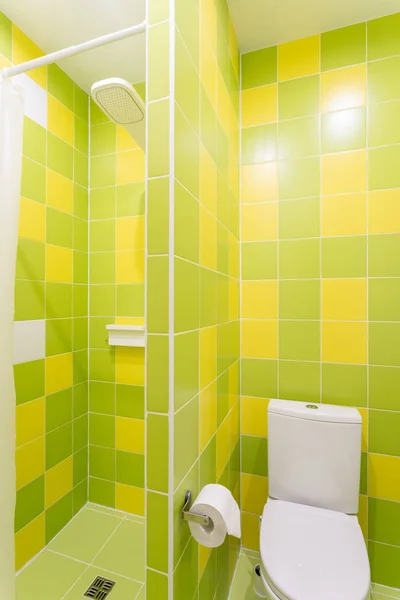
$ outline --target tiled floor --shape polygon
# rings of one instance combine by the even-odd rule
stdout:
[[[248,555],[240,554],[230,594],[229,600],[259,600],[260,597],[255,594],[254,587],[254,575],[253,573],[254,567],[259,561],[257,553],[249,551]],[[375,584],[373,584],[372,589],[371,600],[400,600],[400,590],[395,589]]]
[[[33,561],[24,568],[17,576],[17,600],[80,600],[98,574],[117,583],[108,596],[109,600],[145,600],[144,582],[145,578],[144,534],[144,520],[118,511],[88,504]]]

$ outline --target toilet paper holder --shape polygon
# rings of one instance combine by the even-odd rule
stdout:
[[[207,528],[213,528],[214,525],[212,520],[209,516],[202,514],[190,512],[190,507],[192,503],[192,492],[188,489],[185,494],[185,501],[181,511],[182,517],[185,521],[197,523]]]

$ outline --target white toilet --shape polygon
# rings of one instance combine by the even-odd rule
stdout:
[[[353,408],[289,401],[271,400],[268,410],[268,442],[269,498],[264,508],[261,524],[260,541],[261,577],[269,600],[365,600],[369,598],[370,570],[367,552],[362,532],[357,520],[360,470],[362,422],[359,412]]]

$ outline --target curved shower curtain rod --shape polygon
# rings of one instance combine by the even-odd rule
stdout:
[[[142,33],[146,31],[146,20],[143,23],[112,33],[69,47],[12,67],[4,68],[0,73],[0,79],[8,78],[55,62],[65,58],[70,57],[89,50]]]

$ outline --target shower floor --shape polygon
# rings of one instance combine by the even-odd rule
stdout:
[[[31,563],[22,569],[17,578],[17,600],[81,600],[93,581],[99,576],[116,583],[107,597],[111,600],[145,600],[144,580],[145,582],[144,519],[117,511],[88,503]]]
[[[259,562],[258,553],[249,550],[247,555],[243,553],[239,556],[234,579],[232,583],[229,600],[259,600],[260,598],[254,591],[254,580],[253,569]],[[400,599],[400,590],[376,584],[372,584],[370,600],[394,600]]]

